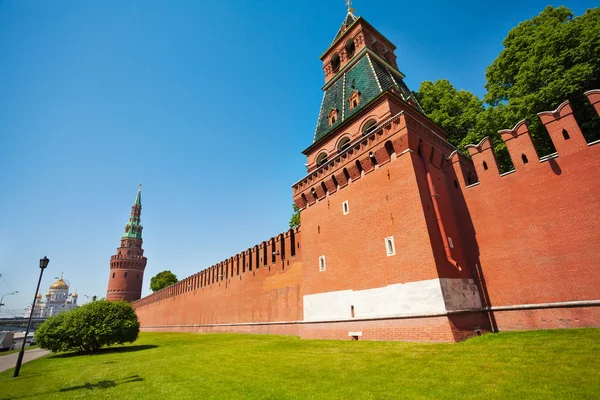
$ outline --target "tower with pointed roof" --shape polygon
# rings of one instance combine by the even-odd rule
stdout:
[[[447,159],[456,149],[445,140],[446,133],[428,119],[404,82],[405,75],[399,70],[394,44],[364,19],[349,9],[332,43],[321,56],[325,78],[322,102],[312,143],[303,151],[307,158],[307,175],[293,186],[294,201],[300,210],[304,262],[308,267],[303,271],[304,321],[340,320],[346,318],[371,318],[375,322],[354,324],[352,331],[377,330],[384,326],[389,315],[447,314],[457,308],[479,307],[482,303],[471,272],[467,267],[450,195]],[[481,315],[473,315],[467,322],[449,316],[424,330],[424,336],[438,334],[458,336],[463,329],[473,332],[473,326],[487,326]],[[398,320],[392,323],[399,332],[409,328],[410,323]],[[378,337],[387,338],[382,330]]]
[[[147,263],[147,258],[143,256],[142,241],[142,235],[141,212],[142,208],[141,201],[141,184],[140,184],[131,212],[129,220],[125,227],[125,232],[121,239],[121,245],[117,250],[116,254],[111,257],[110,264],[110,271],[108,287],[106,296],[107,300],[112,301],[124,300],[129,302],[137,300],[141,298],[144,271]]]

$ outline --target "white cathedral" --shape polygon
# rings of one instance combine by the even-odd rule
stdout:
[[[45,296],[45,301],[42,301],[42,296],[39,292],[36,297],[35,310],[34,308],[33,318],[43,318],[50,317],[77,307],[78,294],[76,292],[71,294],[69,292],[69,285],[63,280],[62,273],[60,278],[50,286],[49,290]],[[24,316],[29,317],[31,310],[31,304],[26,310]]]

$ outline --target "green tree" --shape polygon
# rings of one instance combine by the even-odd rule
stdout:
[[[595,113],[583,94],[587,90],[600,88],[600,8],[587,10],[583,15],[575,18],[570,9],[563,7],[556,8],[549,6],[538,15],[512,29],[503,42],[504,48],[494,62],[486,70],[486,94],[484,100],[494,108],[505,103],[503,120],[512,120],[505,128],[509,128],[522,119],[526,119],[541,156],[552,151],[552,145],[537,116],[537,112],[553,110],[566,99],[570,100],[575,110],[577,118],[588,140],[595,139],[594,135],[600,131],[600,124]]]
[[[151,278],[150,285],[151,290],[154,292],[161,290],[168,286],[178,282],[177,276],[169,270],[163,271],[158,273],[158,274]]]
[[[300,210],[296,204],[294,202],[293,207],[293,212],[294,212],[289,223],[290,229],[294,229],[300,226]]]
[[[70,311],[59,314],[46,320],[36,332],[36,340],[40,347],[54,352],[75,350],[87,353],[97,352],[101,347],[133,342],[137,339],[139,332],[139,322],[134,310],[130,304],[122,301],[116,302],[109,302],[105,300],[92,302]]]
[[[446,80],[423,82],[416,95],[427,115],[448,133],[448,141],[464,151],[467,144],[475,144],[488,135],[492,139],[501,170],[505,171],[511,168],[512,164],[505,146],[497,132],[503,129],[509,129],[522,119],[526,119],[539,154],[544,156],[555,150],[537,115],[538,112],[552,110],[565,100],[570,100],[581,128],[588,141],[600,139],[600,120],[583,94],[587,90],[600,88],[600,8],[588,10],[584,15],[577,17],[566,7],[547,7],[540,14],[512,29],[503,42],[504,48],[494,62],[487,68],[485,107],[476,96],[464,90],[458,91]]]
[[[415,95],[428,117],[443,128],[448,135],[446,140],[455,146],[459,146],[466,135],[476,127],[478,115],[485,110],[482,101],[476,96],[468,91],[462,90],[458,91],[448,80],[442,79],[434,82],[426,81],[422,82],[418,91]]]

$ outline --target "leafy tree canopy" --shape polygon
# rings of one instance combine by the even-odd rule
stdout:
[[[158,273],[158,274],[151,278],[150,285],[151,290],[154,292],[161,290],[168,286],[178,282],[177,276],[169,270],[163,271]]]
[[[109,302],[105,300],[99,300],[87,304],[67,312],[59,314],[46,320],[36,332],[36,340],[40,347],[54,352],[75,350],[87,353],[97,352],[101,347],[133,342],[137,339],[139,331],[139,324],[137,316],[131,305],[123,301],[115,302]]]
[[[492,64],[487,68],[486,77],[487,93],[484,97],[485,108],[476,96],[463,90],[458,91],[446,80],[422,83],[417,96],[427,115],[447,131],[449,141],[463,150],[466,144],[477,143],[485,136],[490,136],[494,141],[501,168],[505,170],[510,166],[510,160],[498,135],[498,130],[512,128],[519,120],[526,119],[540,155],[551,153],[554,149],[537,116],[538,112],[552,110],[565,100],[569,99],[575,110],[576,116],[588,141],[596,140],[600,134],[600,120],[583,94],[587,90],[600,88],[600,8],[590,9],[583,15],[575,18],[568,8],[549,6],[538,15],[512,29],[503,43],[504,49]]]
[[[475,128],[477,121],[477,117],[484,109],[482,101],[476,95],[464,90],[457,91],[455,87],[447,80],[444,79],[433,82],[427,81],[422,82],[419,91],[416,95],[425,113],[448,133],[447,140],[457,147],[466,134]]]
[[[290,229],[294,229],[300,226],[300,210],[294,202],[293,207],[293,212],[294,212],[289,223]]]

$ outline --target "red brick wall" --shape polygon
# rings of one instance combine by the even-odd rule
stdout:
[[[499,331],[506,331],[540,329],[576,328],[593,327],[600,328],[600,307],[578,307],[576,308],[552,308],[529,310],[499,311],[493,312]]]
[[[480,313],[464,315],[417,318],[383,319],[363,321],[350,321],[323,323],[312,323],[299,325],[299,332],[301,337],[307,339],[321,339],[352,340],[349,332],[355,333],[359,332],[363,335],[358,337],[358,340],[389,340],[446,342],[461,341],[478,334],[473,330],[473,326],[486,323],[486,318]]]
[[[224,262],[218,264],[138,301],[133,303],[143,328],[200,324],[245,323],[273,321],[296,321],[302,318],[302,293],[300,285],[303,270],[300,243],[300,233],[297,229],[294,233],[295,256],[291,257],[292,235],[291,231],[273,238],[274,248],[270,244],[271,240],[266,241],[267,253],[267,265],[263,266],[264,256],[263,248],[265,242],[252,250],[241,253],[228,260],[227,276]],[[259,252],[259,265],[256,269],[256,248]],[[285,258],[282,258],[282,243],[285,243]],[[272,263],[272,253],[275,251],[279,252]],[[252,257],[252,270],[250,270],[250,257]]]
[[[461,224],[461,237],[473,268],[481,278],[481,286],[487,297],[489,306],[497,306],[589,300],[598,300],[600,296],[600,252],[597,247],[600,240],[600,228],[597,216],[600,199],[600,145],[589,146],[584,142],[568,103],[563,103],[557,111],[540,114],[558,151],[558,156],[539,163],[531,143],[526,124],[520,123],[512,130],[501,132],[513,159],[517,171],[499,176],[490,145],[486,141],[470,149],[480,184],[465,188],[464,176],[457,166],[457,155],[453,158],[456,176],[460,188],[454,191],[453,198]],[[558,310],[495,312],[499,329],[531,329],[566,326],[561,324],[541,323],[542,319],[552,319]],[[562,316],[575,315],[580,311],[573,308],[561,310]],[[570,138],[565,140],[562,133],[563,128],[567,130]],[[526,155],[528,162],[524,163],[522,154]],[[487,171],[483,167],[483,161],[488,165]],[[591,326],[583,322],[579,326]]]

